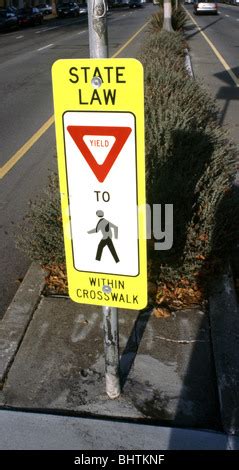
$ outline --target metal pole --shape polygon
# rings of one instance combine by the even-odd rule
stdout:
[[[105,354],[106,394],[112,399],[117,398],[120,394],[119,365],[119,351],[118,316],[118,312],[116,308],[108,307],[103,307],[104,342]],[[90,58],[108,58],[108,45],[107,22],[107,0],[88,0],[88,14],[89,40]],[[104,286],[104,291],[108,292],[112,289],[108,286]]]
[[[104,336],[105,358],[106,389],[106,392],[109,398],[113,399],[117,398],[120,394],[119,366],[119,352],[118,329],[118,309],[110,307],[103,307],[103,318]]]
[[[89,34],[89,38],[90,58],[108,58],[108,45],[107,22],[107,0],[88,0],[88,20]]]

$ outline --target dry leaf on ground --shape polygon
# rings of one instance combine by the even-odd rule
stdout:
[[[166,318],[170,316],[171,314],[169,309],[161,307],[157,307],[159,308],[154,308],[153,313],[153,315],[157,318]]]

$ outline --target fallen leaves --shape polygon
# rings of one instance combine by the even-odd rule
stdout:
[[[53,265],[48,265],[44,266],[44,268],[48,273],[48,274],[45,279],[45,293],[48,295],[52,294],[67,295],[68,293],[67,277],[66,272],[66,268],[64,264],[51,264]]]
[[[153,315],[157,318],[166,318],[171,315],[171,311],[190,307],[197,305],[202,304],[204,300],[204,296],[203,289],[199,287],[197,283],[182,276],[182,278],[173,282],[162,282],[158,284],[156,282],[148,281],[148,294],[149,302],[154,305]],[[44,268],[48,273],[45,279],[45,295],[68,295],[68,290],[66,268],[64,264],[53,264],[44,266]]]
[[[198,238],[200,241],[204,241],[207,242],[208,240],[208,234],[204,233],[202,235],[201,233],[198,237]]]
[[[200,254],[196,256],[195,255],[195,259],[203,261],[206,259],[205,256],[204,256]]]
[[[201,304],[204,298],[203,291],[195,282],[191,284],[188,279],[183,278],[175,283],[169,283],[159,284],[156,296],[156,301],[157,305],[161,307],[173,309],[177,309],[189,307],[195,305]]]
[[[159,307],[155,307],[153,310],[153,315],[157,318],[166,318],[171,316],[171,313],[169,309],[167,308]]]

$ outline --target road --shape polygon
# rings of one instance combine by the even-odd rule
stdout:
[[[15,248],[15,235],[18,231],[18,225],[27,211],[29,201],[38,198],[47,183],[47,179],[50,171],[56,168],[56,162],[55,137],[52,118],[53,110],[51,76],[51,66],[58,58],[80,58],[89,57],[87,17],[81,17],[77,19],[60,19],[46,20],[42,26],[14,31],[0,36],[0,120],[1,124],[0,133],[0,175],[1,179],[0,192],[0,255],[1,265],[0,288],[0,319],[4,314],[6,309],[18,287],[29,265],[28,258]],[[108,21],[109,47],[109,54],[124,57],[135,57],[145,33],[146,27],[139,32],[156,7],[148,3],[144,8],[135,10],[125,9],[109,12]],[[43,136],[39,138],[39,129]],[[132,38],[136,32],[140,33]]]
[[[215,99],[220,110],[220,121],[229,131],[235,143],[239,145],[239,137],[238,133],[239,121],[239,67],[238,63],[239,41],[239,7],[220,3],[218,8],[219,12],[218,16],[206,15],[193,15],[193,5],[185,6],[186,10],[191,14],[191,23],[187,28],[187,37],[189,44],[194,70],[195,76],[204,84]],[[192,21],[195,20],[201,29],[201,33]]]

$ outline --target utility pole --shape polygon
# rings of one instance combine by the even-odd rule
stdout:
[[[118,309],[110,307],[102,307],[103,319],[104,339],[105,361],[106,392],[110,399],[116,399],[120,394],[119,361],[119,342],[118,319]],[[89,36],[89,40],[90,58],[108,58],[108,45],[107,22],[107,0],[88,0],[88,14]],[[102,84],[100,77],[93,77],[92,82],[92,87],[99,88]],[[106,284],[103,288],[103,292],[109,293],[111,291],[111,287]]]

